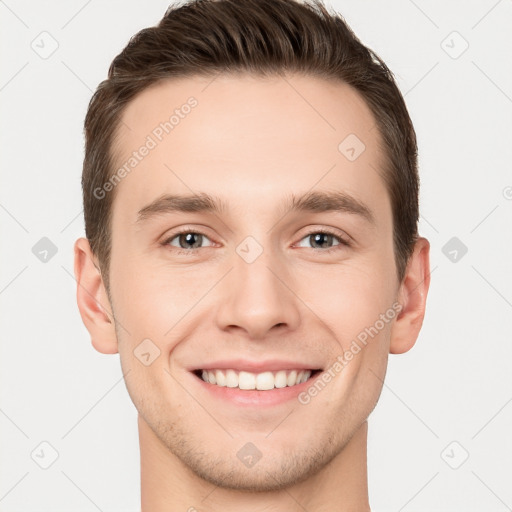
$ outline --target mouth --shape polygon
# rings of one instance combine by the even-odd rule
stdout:
[[[298,386],[314,378],[314,377],[323,370],[317,369],[286,369],[275,371],[265,371],[257,373],[233,369],[199,369],[192,372],[204,382],[211,385],[222,388],[222,387],[248,391],[269,391],[277,389],[290,388]]]
[[[253,409],[258,411],[291,403],[316,380],[323,370],[317,366],[297,361],[281,359],[270,359],[257,361],[240,358],[240,359],[221,359],[202,364],[188,369],[192,377],[199,396],[203,396],[206,401],[214,400],[217,405],[222,408],[226,407],[235,414],[239,414],[241,406],[247,411]]]

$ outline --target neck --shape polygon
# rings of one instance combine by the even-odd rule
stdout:
[[[197,476],[164,446],[139,414],[138,420],[141,470],[141,512],[170,512],[176,510],[191,512],[206,510],[213,512],[252,511],[257,510],[299,512],[319,512],[334,511],[369,512],[367,478],[367,422],[365,421],[340,453],[318,473],[301,482],[280,491],[255,493],[238,491],[216,487]]]

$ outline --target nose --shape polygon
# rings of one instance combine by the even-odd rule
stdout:
[[[249,263],[235,253],[233,260],[233,268],[223,282],[221,301],[217,316],[218,325],[221,330],[228,331],[243,331],[247,338],[253,340],[266,338],[272,329],[291,330],[297,329],[300,322],[299,300],[293,292],[292,279],[284,264],[280,264],[277,258],[272,257],[269,251],[265,251],[254,261]]]

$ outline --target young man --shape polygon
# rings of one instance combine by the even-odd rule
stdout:
[[[358,40],[340,17],[329,13],[321,3],[305,4],[292,0],[193,1],[168,10],[158,26],[140,31],[115,59],[91,101],[85,123],[86,144],[83,179],[86,238],[77,239],[75,250],[78,307],[96,350],[106,354],[119,353],[127,389],[139,413],[142,512],[177,511],[369,511],[366,465],[367,419],[380,396],[389,353],[402,353],[413,347],[422,324],[429,281],[429,242],[417,235],[418,191],[416,136],[402,97],[387,66]]]

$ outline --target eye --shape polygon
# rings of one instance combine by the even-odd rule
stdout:
[[[178,253],[189,253],[193,252],[197,249],[204,247],[202,244],[205,239],[210,242],[207,246],[213,245],[207,236],[200,232],[189,230],[184,230],[180,232],[175,233],[164,241],[163,244],[167,246],[176,247]]]
[[[300,248],[305,246],[301,244],[303,240],[308,240],[312,245],[312,249],[324,249],[323,252],[329,252],[333,250],[337,250],[350,245],[345,239],[331,231],[327,230],[317,230],[311,232],[304,237],[299,244]]]
[[[185,229],[174,233],[165,240],[162,245],[172,247],[175,252],[179,254],[194,254],[199,248],[210,247],[214,245],[204,233],[189,229]],[[315,250],[319,250],[324,253],[329,253],[350,246],[350,243],[340,235],[328,230],[322,229],[312,231],[302,238],[298,245],[300,247],[306,247],[303,241],[308,241],[311,245],[310,247]],[[203,245],[206,239],[208,245]]]

